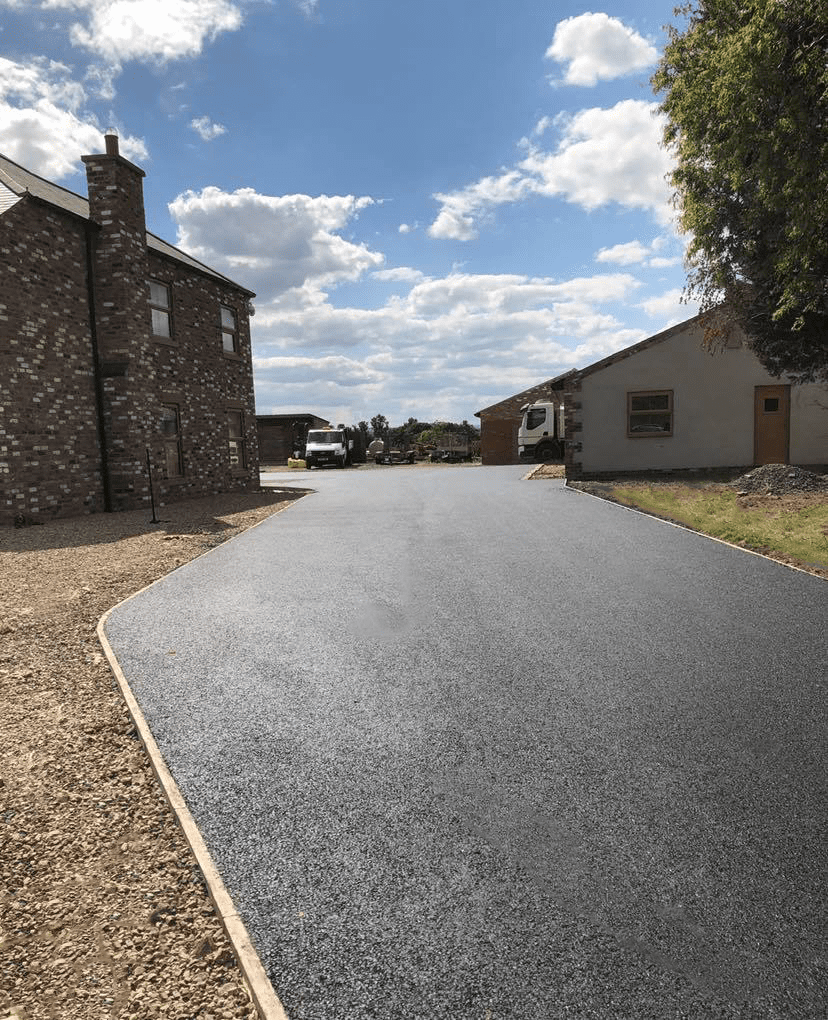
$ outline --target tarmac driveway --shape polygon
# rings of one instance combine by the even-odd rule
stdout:
[[[115,611],[107,624],[108,637],[292,1020],[545,1020],[549,1018],[824,1018],[828,1013],[825,926],[825,700],[828,587],[823,581],[546,481],[522,482],[522,468],[437,467],[313,473],[315,492],[254,530],[180,569]]]

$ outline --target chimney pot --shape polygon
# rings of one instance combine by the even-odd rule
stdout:
[[[119,141],[118,136],[114,129],[109,129],[105,135],[105,150],[107,155],[112,156],[119,156]]]

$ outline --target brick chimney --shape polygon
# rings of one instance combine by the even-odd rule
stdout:
[[[148,275],[149,267],[143,194],[143,171],[120,155],[118,135],[110,129],[105,136],[105,153],[81,156],[86,168],[89,205],[89,248],[90,292],[96,332],[98,364],[103,386],[102,406],[114,510],[139,505],[145,498],[146,483],[143,460],[153,414],[154,363],[151,356]]]
[[[105,137],[105,153],[81,156],[86,168],[89,204],[89,219],[96,229],[93,250],[96,317],[102,353],[109,355],[118,352],[129,356],[136,340],[147,331],[147,269],[146,228],[143,197],[144,172],[119,154],[118,135],[110,128]]]

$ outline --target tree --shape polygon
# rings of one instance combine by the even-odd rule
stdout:
[[[694,0],[675,12],[688,20],[684,32],[669,27],[670,39],[651,85],[664,96],[660,109],[668,117],[663,139],[678,160],[670,179],[682,229],[690,234],[686,295],[699,300],[709,345],[724,338],[736,323],[761,361],[773,375],[788,374],[797,382],[828,379],[828,11],[828,0]]]
[[[378,414],[371,418],[371,427],[374,438],[385,439],[388,433],[389,425],[387,418],[383,415]]]

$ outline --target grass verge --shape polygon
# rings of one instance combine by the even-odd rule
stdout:
[[[734,544],[777,557],[815,572],[828,573],[828,500],[824,494],[817,498],[746,500],[725,486],[713,485],[702,487],[678,484],[662,485],[619,485],[608,486],[605,495],[616,502],[657,515]]]

